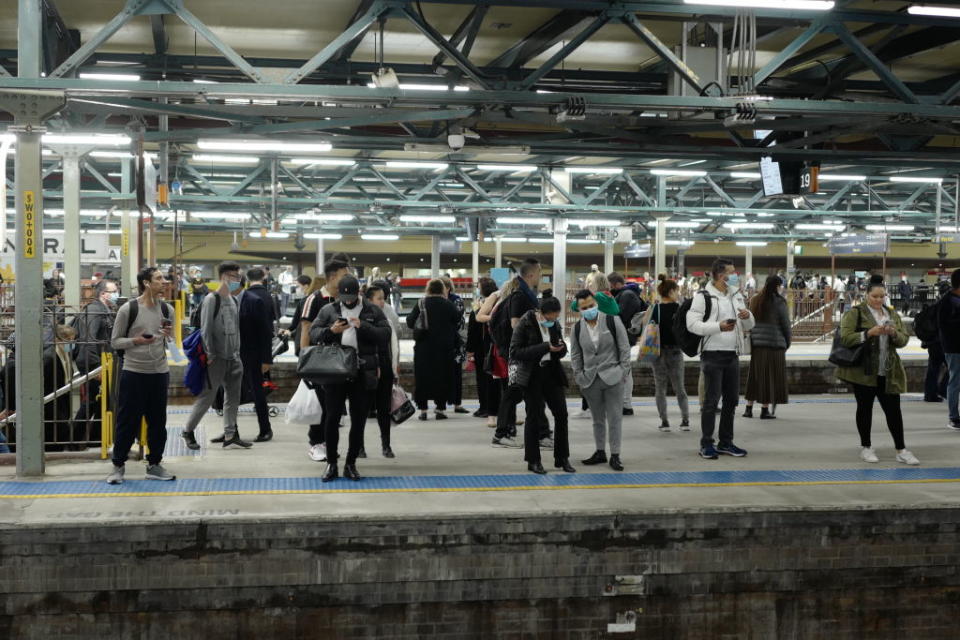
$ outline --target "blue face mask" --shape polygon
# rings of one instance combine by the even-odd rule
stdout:
[[[63,350],[67,353],[71,353],[72,352],[74,347],[74,343],[70,342],[67,342],[62,344],[62,346]]]
[[[542,320],[541,322],[540,320],[540,325],[546,328],[550,328],[554,326],[555,325],[555,321],[551,320]]]
[[[229,290],[232,294],[233,293],[237,291],[241,288],[241,283],[237,281],[232,281],[228,283]]]
[[[582,311],[581,312],[582,317],[588,320],[592,321],[597,319],[599,314],[599,307],[593,307]]]
[[[727,279],[727,283],[729,287],[736,290],[740,288],[740,278],[738,274],[734,273],[729,275]]]
[[[115,292],[110,294],[108,299],[110,303],[115,305],[118,302],[119,298],[119,292]]]

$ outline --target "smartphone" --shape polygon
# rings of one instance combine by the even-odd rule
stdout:
[[[146,339],[151,339],[153,338],[153,334],[149,333],[144,333],[143,332],[142,337]]]
[[[162,328],[167,328],[172,326],[172,321],[170,320],[166,320],[166,319],[162,321]]]

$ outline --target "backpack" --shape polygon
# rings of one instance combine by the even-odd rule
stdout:
[[[129,334],[138,315],[139,309],[139,303],[137,298],[133,298],[129,301],[128,320],[123,335],[125,337],[129,337]],[[172,313],[168,304],[160,301],[161,315],[163,321],[172,322]],[[117,350],[118,357],[122,358],[124,355],[124,350]]]
[[[512,337],[512,327],[507,309],[510,296],[497,303],[492,313],[490,322],[488,323],[491,336],[494,342],[502,352],[509,348],[509,344]]]
[[[927,344],[939,342],[938,313],[941,299],[932,304],[924,306],[914,319],[914,333],[922,342]]]
[[[203,392],[205,386],[210,387],[209,377],[207,371],[207,356],[202,339],[202,333],[199,327],[183,340],[183,351],[188,360],[184,375],[184,386],[194,395],[198,395]],[[221,302],[219,294],[214,293],[215,297],[215,303],[214,319],[219,314]],[[203,305],[197,305],[199,309]]]
[[[615,347],[619,356],[619,341],[616,327],[615,316],[607,314],[606,319],[607,328],[613,336]],[[574,338],[579,344],[581,328],[581,323],[577,322],[574,327]]]
[[[694,298],[689,298],[682,302],[674,318],[673,325],[673,331],[677,342],[684,354],[690,357],[695,357],[699,354],[703,339],[703,336],[698,335],[689,331],[687,327],[687,314],[692,305]],[[698,294],[702,294],[705,298],[704,319],[708,319],[711,313],[712,301],[710,295],[705,291],[699,291]]]
[[[190,316],[190,325],[196,329],[199,330],[201,326],[201,322],[202,300],[201,303],[196,305]],[[219,311],[221,302],[219,294],[215,292],[206,294],[209,295],[215,295],[216,297],[215,318]],[[238,303],[238,313],[239,311],[239,301]]]

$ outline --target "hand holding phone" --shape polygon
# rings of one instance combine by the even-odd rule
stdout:
[[[736,319],[732,318],[729,318],[720,323],[721,331],[731,331],[735,328],[736,324]]]

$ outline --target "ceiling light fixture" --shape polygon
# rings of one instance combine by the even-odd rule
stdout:
[[[909,232],[914,230],[914,225],[890,224],[874,224],[872,225],[866,225],[865,229],[869,231],[876,231],[880,232],[889,231],[900,231]]]
[[[867,179],[867,176],[863,175],[854,175],[832,174],[821,174],[817,177],[819,181],[863,181]]]
[[[253,156],[229,155],[193,154],[191,158],[192,162],[217,164],[215,163],[232,164],[259,164],[260,158]]]
[[[688,247],[693,245],[694,243],[693,241],[681,240],[666,240],[664,245],[671,246],[677,246]]]
[[[589,239],[585,238],[574,238],[566,240],[570,244],[599,244],[600,240]]]
[[[569,219],[568,222],[571,225],[581,227],[617,227],[621,225],[621,221],[614,219]]]
[[[448,168],[448,163],[440,162],[428,162],[406,161],[387,161],[385,165],[389,168],[422,169],[440,170]]]
[[[691,170],[669,169],[651,169],[650,173],[657,176],[678,177],[702,177],[707,175],[707,172],[702,170]]]
[[[304,233],[303,236],[306,239],[316,239],[335,240],[339,240],[343,238],[342,234],[336,233]]]
[[[794,225],[794,230],[807,231],[841,231],[845,229],[845,225],[840,225],[824,223],[802,223]]]
[[[196,144],[199,149],[209,151],[271,152],[281,153],[288,152],[328,152],[333,148],[329,142],[317,142],[309,143],[248,139],[199,139]]]
[[[430,215],[408,214],[406,215],[401,215],[399,219],[403,222],[414,223],[456,223],[456,217],[451,215]]]
[[[352,166],[356,165],[356,161],[347,159],[321,158],[292,158],[288,160],[284,160],[284,162],[297,165],[309,165],[332,166]]]
[[[763,176],[758,172],[730,172],[730,177],[740,179],[759,179]]]
[[[908,8],[908,13],[912,15],[918,15],[942,17],[960,18],[960,8],[945,7],[937,6],[913,5]]]
[[[909,176],[890,176],[889,178],[891,182],[912,183],[925,183],[938,184],[942,183],[943,178],[937,177]]]
[[[248,220],[252,217],[250,213],[244,212],[234,212],[192,211],[191,214],[194,217],[199,217],[214,220],[232,220],[237,221]]]
[[[735,243],[737,246],[748,247],[760,247],[767,246],[768,242],[758,241],[739,241]]]
[[[696,228],[702,226],[702,224],[695,221],[665,221],[664,224],[665,228],[684,228],[689,229]],[[652,224],[652,226],[657,226],[660,222],[655,220]]]
[[[315,213],[309,212],[294,215],[293,218],[297,220],[318,221],[329,221],[344,222],[351,221],[356,217],[352,214],[336,213]]]
[[[609,175],[617,175],[623,173],[623,168],[619,167],[588,167],[572,166],[570,167],[565,167],[564,172],[572,174],[586,174]]]
[[[83,80],[94,80],[117,81],[141,81],[141,76],[137,74],[123,74],[105,73],[81,72],[78,77]]]
[[[361,237],[362,240],[379,241],[393,241],[398,240],[400,236],[397,234],[362,234]]]
[[[42,142],[45,144],[68,144],[83,145],[106,146],[120,146],[130,144],[131,138],[125,135],[105,134],[71,134],[47,133],[42,135]]]
[[[264,233],[257,231],[255,231],[248,234],[250,238],[282,239],[289,238],[290,234],[287,232],[283,232],[269,231]]]
[[[527,225],[534,225],[541,226],[549,224],[551,219],[547,218],[533,217],[525,218],[527,217],[499,217],[495,219],[497,224],[512,225],[510,224]]]
[[[475,168],[482,171],[497,172],[521,172],[528,173],[537,170],[537,165],[508,165],[486,164],[479,164]]]
[[[502,242],[524,243],[528,242],[526,237],[508,237],[501,237]]]
[[[825,11],[833,9],[835,2],[828,0],[684,0],[684,4],[693,5],[724,6],[730,7],[793,10]]]
[[[732,230],[745,229],[750,229],[769,230],[775,228],[773,223],[739,222],[741,223],[725,223],[721,226]]]

